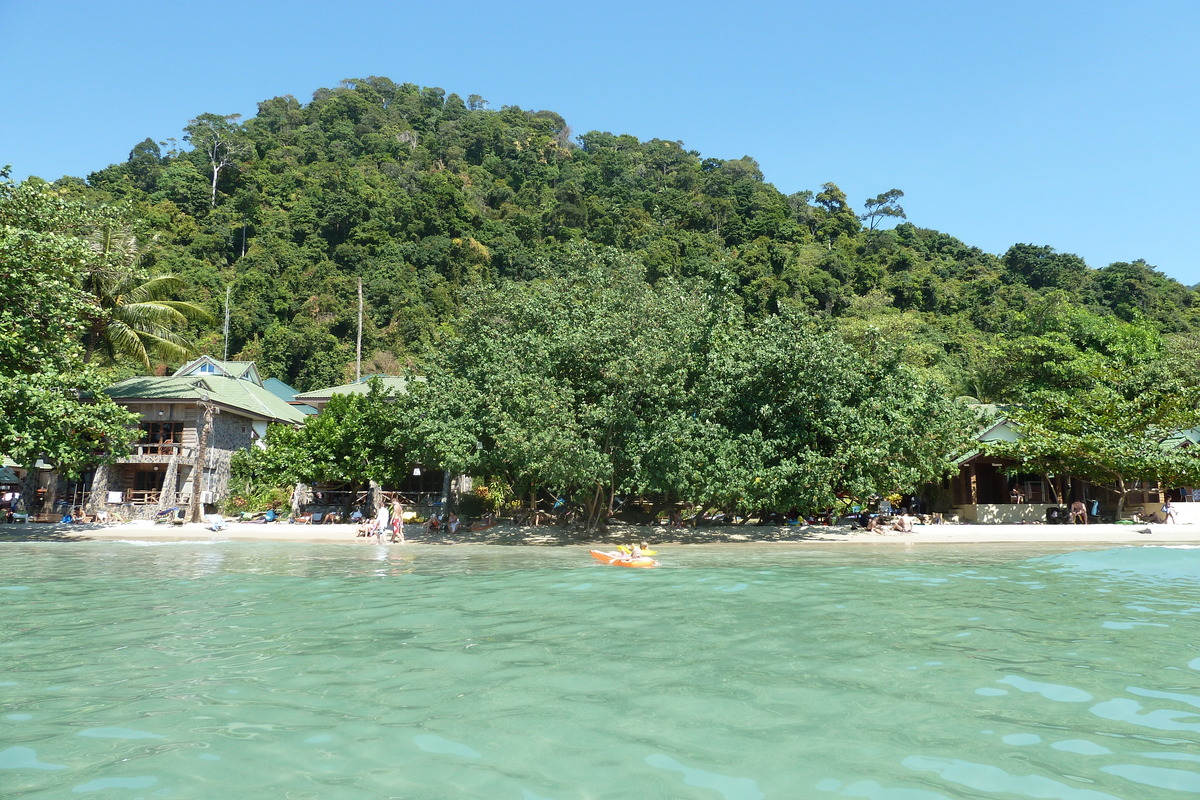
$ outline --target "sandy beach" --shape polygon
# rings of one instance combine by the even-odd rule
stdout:
[[[1200,544],[1200,525],[1150,524],[1034,525],[981,525],[963,524],[917,525],[912,533],[872,533],[847,527],[735,525],[677,529],[620,523],[611,525],[604,534],[591,536],[553,526],[535,527],[501,523],[483,531],[461,531],[454,536],[411,527],[406,531],[407,544],[524,546],[613,545],[638,541],[648,541],[652,546],[745,543],[814,546],[888,545],[1029,543],[1086,546],[1098,544]],[[233,522],[217,533],[200,524],[175,525],[131,522],[103,524],[43,524],[0,525],[0,541],[83,541],[90,540],[286,542],[361,545],[369,541],[356,535],[354,525],[300,525],[283,522],[260,524]]]

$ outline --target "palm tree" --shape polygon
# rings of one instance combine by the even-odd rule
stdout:
[[[90,361],[98,350],[114,361],[122,357],[133,358],[149,370],[151,353],[166,360],[181,360],[195,353],[194,348],[173,330],[185,325],[191,320],[212,321],[212,314],[201,306],[189,302],[165,299],[182,288],[185,281],[173,275],[148,276],[137,268],[140,255],[136,238],[127,227],[111,222],[98,228],[89,236],[93,250],[99,257],[85,276],[85,288],[92,297],[93,309],[85,339],[85,361]]]

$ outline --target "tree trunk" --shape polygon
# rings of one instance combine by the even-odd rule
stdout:
[[[211,203],[211,207],[215,209],[218,179],[220,170],[220,166],[216,161],[212,161]]]
[[[202,513],[201,497],[203,490],[204,467],[206,462],[209,436],[212,432],[214,407],[209,403],[202,403],[203,411],[202,420],[196,457],[193,468],[192,485],[192,493],[188,516],[189,522],[200,522]]]
[[[84,512],[94,516],[105,508],[109,483],[110,469],[108,464],[101,464],[96,468],[92,481],[92,487],[85,503]]]
[[[595,490],[586,502],[586,532],[591,533],[602,531],[606,529],[607,517],[607,510],[604,495],[604,486],[597,484]]]

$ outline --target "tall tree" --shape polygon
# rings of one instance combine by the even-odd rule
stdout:
[[[899,199],[904,196],[904,192],[898,189],[892,189],[864,202],[866,213],[859,218],[868,223],[869,231],[873,233],[883,218],[907,219],[903,208],[899,204]]]
[[[1035,289],[1073,289],[1078,290],[1088,271],[1087,265],[1080,256],[1069,253],[1057,253],[1053,247],[1027,244],[1014,244],[1002,258],[1002,262],[1012,278],[1022,282]]]
[[[861,228],[858,216],[852,211],[845,194],[836,184],[827,181],[815,198],[816,203],[822,209],[817,226],[818,237],[830,245],[840,235],[852,236],[858,233]]]
[[[185,129],[186,133],[184,138],[207,157],[211,170],[211,192],[210,207],[216,207],[218,182],[222,171],[236,163],[238,159],[248,154],[252,150],[238,121],[241,114],[223,115],[205,113],[190,121]]]

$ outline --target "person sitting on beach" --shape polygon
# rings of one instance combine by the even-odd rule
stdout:
[[[470,531],[480,531],[485,530],[491,527],[495,524],[493,514],[490,512],[481,517],[480,520],[470,526]]]
[[[376,535],[377,524],[375,518],[365,518],[360,514],[359,520],[356,529],[356,537],[364,537],[369,538]]]
[[[440,530],[441,522],[437,514],[431,514],[427,521],[426,526],[428,533],[436,533]]]
[[[886,529],[880,516],[871,516],[868,520],[865,526],[866,531],[870,533],[884,533]]]
[[[1070,505],[1069,520],[1070,524],[1074,524],[1078,521],[1082,521],[1082,524],[1088,524],[1088,516],[1085,504],[1081,500],[1076,500]]]
[[[456,534],[461,524],[461,522],[457,514],[452,511],[450,513],[446,523],[447,532],[452,535]]]
[[[908,533],[913,533],[913,520],[906,508],[902,508],[900,514],[893,523],[892,529],[897,532]]]

